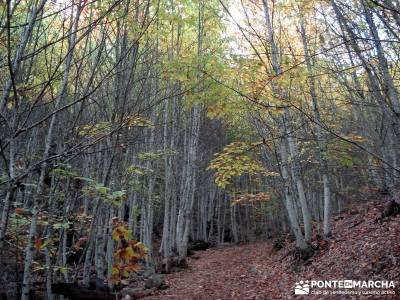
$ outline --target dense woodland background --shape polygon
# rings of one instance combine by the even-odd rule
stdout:
[[[399,67],[400,43],[400,2],[396,0],[230,0],[9,0],[0,2],[0,208],[1,286],[20,299],[28,299],[34,286],[42,285],[46,299],[55,299],[50,286],[55,282],[77,282],[85,286],[95,276],[112,288],[125,283],[138,269],[169,272],[175,263],[183,265],[191,245],[215,246],[225,243],[239,243],[277,237],[286,233],[293,235],[301,258],[309,258],[313,252],[310,242],[315,234],[330,238],[332,215],[340,211],[354,199],[363,199],[371,190],[395,197],[399,180],[400,128]]]

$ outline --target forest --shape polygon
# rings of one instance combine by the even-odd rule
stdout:
[[[313,280],[387,280],[389,289],[383,299],[396,299],[400,292],[400,0],[1,0],[0,8],[0,299],[213,299],[294,299],[299,281],[310,280],[312,293],[319,291]],[[349,293],[338,298],[331,295],[327,299],[350,299]],[[310,299],[322,299],[322,295],[310,294]]]

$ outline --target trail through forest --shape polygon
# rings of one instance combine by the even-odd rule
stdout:
[[[336,217],[333,226],[334,237],[329,240],[318,240],[314,237],[313,245],[316,249],[315,255],[305,262],[296,262],[293,256],[294,244],[290,243],[281,250],[274,250],[274,239],[236,246],[229,246],[219,249],[209,249],[205,251],[196,252],[196,259],[189,258],[189,269],[168,275],[166,280],[169,288],[145,299],[216,299],[299,299],[294,294],[295,282],[303,280],[336,280],[340,279],[363,280],[366,276],[371,280],[394,280],[397,284],[396,294],[399,294],[398,283],[400,279],[400,246],[398,239],[400,232],[400,215],[380,222],[382,206],[375,202],[363,205],[357,208],[353,207],[348,209]],[[310,295],[306,299],[349,299],[349,295],[333,296]],[[363,295],[363,299],[398,299],[397,295]]]
[[[399,240],[400,184],[400,0],[18,0],[0,1],[0,299],[93,300],[135,299],[138,295],[158,299],[291,299],[296,285],[308,290],[305,281],[354,280],[395,282],[391,292],[399,288],[400,256]],[[309,299],[319,299],[320,295],[310,294]]]

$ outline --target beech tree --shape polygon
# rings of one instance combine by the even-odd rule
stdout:
[[[332,234],[331,222],[333,214],[341,211],[351,196],[361,198],[369,191],[393,195],[399,183],[399,104],[398,77],[400,7],[398,1],[350,0],[313,1],[226,0],[133,0],[17,1],[11,0],[0,3],[0,85],[2,90],[0,104],[0,256],[2,285],[17,298],[29,299],[33,287],[42,286],[47,299],[55,299],[51,286],[56,282],[79,282],[87,286],[94,276],[112,288],[130,280],[132,272],[171,272],[177,266],[184,266],[190,249],[199,244],[206,247],[288,235],[294,238],[301,257],[306,258],[313,254],[311,242],[318,234],[329,240]]]

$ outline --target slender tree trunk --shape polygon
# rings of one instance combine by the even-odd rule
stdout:
[[[196,169],[198,146],[199,140],[200,126],[202,118],[202,108],[198,105],[193,105],[195,106],[191,109],[189,129],[187,139],[187,161],[185,165],[183,190],[181,196],[181,204],[179,210],[177,224],[177,248],[180,259],[185,259],[187,254],[187,250],[192,213],[196,184]],[[205,3],[201,0],[199,3],[198,13],[199,11],[198,24],[198,58],[202,57],[203,53],[204,18]],[[198,74],[199,84],[201,84],[203,74]]]
[[[301,231],[294,208],[294,202],[292,196],[291,185],[289,180],[288,163],[288,157],[286,143],[286,139],[282,139],[281,144],[281,170],[282,176],[284,183],[284,188],[285,206],[288,213],[289,221],[296,240],[296,246],[301,249],[306,249],[307,245],[306,241]]]
[[[25,252],[24,272],[22,288],[22,300],[27,300],[29,296],[30,283],[31,277],[31,267],[34,248],[34,242],[37,228],[37,220],[40,208],[40,199],[43,195],[44,189],[44,183],[47,167],[47,162],[44,162],[41,167],[40,175],[38,183],[32,211],[32,217],[28,237],[28,241]],[[56,98],[55,109],[64,103],[67,93],[68,78],[71,67],[76,38],[76,31],[81,10],[80,4],[78,4],[75,19],[71,20],[71,24],[70,31],[71,33],[68,45],[68,51],[61,89],[60,95]],[[49,151],[52,145],[53,133],[56,121],[57,114],[53,114],[51,118],[45,142],[45,148],[43,156],[45,160],[49,158]]]
[[[300,172],[300,168],[298,164],[298,155],[297,144],[294,137],[292,135],[292,128],[285,122],[290,122],[289,113],[288,108],[284,108],[284,125],[286,129],[286,133],[289,147],[289,151],[291,156],[291,169],[292,177],[295,183],[297,190],[303,219],[304,227],[304,233],[305,239],[308,243],[311,239],[311,234],[312,230],[311,225],[311,218],[308,206],[305,192],[303,183]]]
[[[284,191],[286,207],[291,225],[296,238],[297,245],[300,249],[305,250],[308,248],[306,241],[310,240],[311,236],[311,221],[303,184],[296,164],[297,148],[290,129],[292,122],[290,118],[288,107],[286,105],[282,118],[284,129],[284,134],[289,146],[289,150],[293,159],[292,168],[292,172],[299,196],[303,219],[305,232],[305,236],[303,237],[300,230],[295,212],[294,202],[290,203],[288,202],[294,200],[290,191],[290,187],[291,185],[287,168],[288,168],[288,163],[286,141],[282,140],[281,145],[282,176],[284,183]],[[267,0],[263,0],[264,13],[267,32],[267,38],[269,45],[271,48],[271,64],[274,75],[280,75],[282,71],[279,59],[279,51],[274,36],[274,31],[271,20],[268,2]],[[276,85],[272,85],[272,89],[275,94],[280,95],[287,100],[287,96],[285,92],[280,90]]]
[[[300,28],[304,51],[307,68],[309,85],[311,98],[313,106],[314,118],[316,122],[317,144],[318,155],[320,163],[321,172],[323,184],[324,213],[323,226],[323,231],[325,236],[331,236],[331,205],[330,190],[329,173],[327,160],[326,147],[326,141],[323,132],[318,100],[315,85],[313,68],[312,67],[307,38],[305,28],[304,21],[304,17],[305,16],[301,15],[301,21]]]

